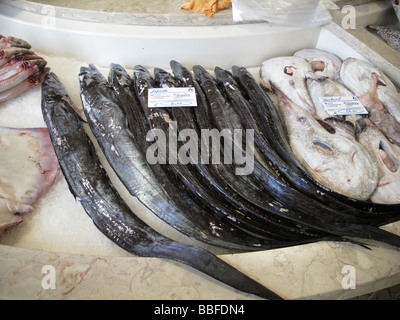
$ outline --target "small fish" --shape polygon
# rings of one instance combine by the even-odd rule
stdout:
[[[311,66],[305,59],[298,57],[278,57],[267,60],[263,63],[260,71],[260,75],[262,79],[262,84],[266,87],[273,91],[274,88],[279,90],[292,101],[313,114],[315,114],[315,108],[307,90],[306,79],[315,77]]]
[[[30,76],[26,79],[17,85],[7,90],[0,92],[0,103],[3,102],[7,101],[15,97],[17,97],[27,90],[35,86],[41,85],[43,81],[45,76],[50,72],[50,68],[45,68],[44,70],[40,72],[40,71],[35,74]]]
[[[22,82],[29,77],[39,72],[43,71],[47,63],[45,60],[40,59],[36,60],[24,61],[23,62],[5,73],[0,75],[0,93],[16,86]]]
[[[370,25],[366,28],[372,30],[388,44],[389,46],[398,51],[400,51],[400,30],[395,29],[388,26],[376,25]]]
[[[323,80],[323,79],[330,78],[334,80],[338,80],[340,76],[340,71],[342,64],[342,62],[340,58],[333,54],[322,50],[316,49],[304,49],[297,52],[293,55],[302,58],[308,61],[311,65],[315,75],[317,78]]]
[[[400,162],[400,148],[389,141],[387,139],[384,135],[368,118],[357,120],[357,134],[359,142],[368,148],[374,156],[378,164],[380,173],[378,184],[376,189],[371,196],[370,200],[375,203],[383,203],[387,204],[400,203],[400,172],[399,168]]]
[[[27,42],[25,40],[10,36],[6,37],[0,35],[0,49],[11,47],[15,47],[29,49],[31,48],[31,45]]]

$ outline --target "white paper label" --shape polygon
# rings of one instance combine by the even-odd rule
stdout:
[[[368,112],[356,96],[341,97],[339,96],[335,96],[331,97],[321,97],[319,98],[329,115],[336,116],[340,115],[363,114],[368,114]]]
[[[153,88],[149,89],[148,94],[148,107],[151,108],[174,107],[193,107],[197,106],[196,94],[195,93],[195,88],[191,87],[180,87],[178,88]]]

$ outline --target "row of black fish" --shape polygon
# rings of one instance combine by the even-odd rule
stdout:
[[[279,115],[269,98],[246,69],[234,67],[231,73],[216,67],[215,77],[200,66],[194,66],[193,73],[176,61],[170,61],[173,75],[159,68],[154,69],[154,78],[144,66],[135,66],[132,78],[121,65],[110,65],[109,80],[105,79],[95,66],[83,67],[79,76],[82,103],[88,124],[108,162],[130,193],[145,205],[150,211],[185,235],[208,244],[241,252],[277,248],[324,240],[349,241],[363,245],[359,239],[372,239],[400,247],[400,237],[378,227],[398,219],[399,205],[379,205],[344,197],[319,185],[306,174],[291,153]],[[55,74],[49,74],[43,84],[42,108],[60,165],[72,192],[79,200],[98,228],[114,242],[136,255],[170,258],[191,266],[238,289],[267,298],[280,298],[276,295],[205,250],[175,242],[157,233],[136,216],[125,204],[112,186],[96,155],[90,140],[84,130],[71,102]],[[187,128],[199,133],[205,129],[253,129],[256,154],[252,173],[238,176],[236,163],[201,162],[148,164],[145,154],[152,143],[145,138],[151,128],[161,130],[167,134],[172,124],[176,124],[178,133]],[[160,87],[192,87],[196,88],[197,108],[148,108],[148,89]],[[242,144],[241,155],[251,151]]]

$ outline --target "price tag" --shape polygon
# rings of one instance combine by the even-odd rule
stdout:
[[[343,97],[337,96],[331,97],[321,97],[319,98],[328,114],[334,116],[344,115],[361,114],[368,114],[368,112],[356,96]]]
[[[148,94],[148,107],[151,108],[174,107],[193,107],[197,106],[197,102],[196,97],[195,88],[191,87],[180,87],[178,88],[153,88],[149,89]]]

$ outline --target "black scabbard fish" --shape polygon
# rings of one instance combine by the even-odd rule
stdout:
[[[272,170],[268,170],[255,159],[252,177],[264,188],[267,193],[286,207],[292,210],[283,212],[276,212],[283,218],[289,218],[299,223],[308,225],[313,228],[346,238],[355,238],[371,239],[394,245],[399,247],[400,241],[400,237],[392,233],[382,230],[377,227],[364,224],[357,217],[349,216],[345,214],[334,210],[312,198],[306,196],[302,193],[277,177]],[[194,69],[195,76],[207,97],[211,106],[215,108],[225,108],[227,104],[226,100],[218,89],[216,80],[201,66],[195,66]],[[218,117],[214,116],[214,121],[219,123],[220,128],[230,123],[237,123],[237,116],[230,117],[236,111],[232,108],[230,112],[225,112],[225,117],[220,116]]]
[[[382,225],[399,219],[400,205],[395,205],[375,204],[368,201],[363,201],[350,198],[339,194],[321,185],[307,174],[294,156],[289,145],[286,130],[272,101],[256,81],[246,68],[234,66],[232,69],[234,79],[237,81],[243,93],[251,103],[247,105],[249,113],[251,113],[259,127],[266,140],[262,141],[266,156],[271,158],[279,167],[278,169],[292,185],[306,194],[311,197],[326,204],[335,209],[357,217],[369,224],[376,225]]]
[[[205,164],[200,161],[193,161],[193,165],[208,184],[207,190],[212,193],[221,195],[219,201],[225,202],[238,212],[233,214],[235,218],[234,222],[241,218],[238,214],[249,217],[271,236],[279,240],[277,244],[281,243],[287,246],[291,243],[296,243],[317,241],[326,236],[315,230],[308,230],[308,232],[303,228],[299,228],[299,224],[295,225],[290,221],[284,221],[284,219],[276,219],[276,215],[270,215],[266,214],[266,210],[261,209],[243,197],[230,186],[225,180],[221,178],[222,173],[217,172],[222,170],[222,164]],[[171,108],[171,113],[174,119],[177,123],[178,131],[189,129],[196,133],[195,137],[201,137],[200,129],[195,119],[195,113],[202,118],[202,124],[206,123],[205,106],[204,101],[201,96],[202,92],[199,87],[196,91],[198,104],[195,112],[190,108]],[[156,79],[159,86],[179,86],[196,87],[197,82],[194,82],[191,73],[176,61],[171,61],[171,67],[175,75],[180,79],[177,83],[177,78],[173,78],[171,74],[159,69],[155,69]],[[281,210],[277,206],[269,204],[270,210]],[[241,184],[240,189],[248,189],[246,185]],[[199,153],[196,158],[197,160],[202,157]],[[265,200],[265,193],[261,195]],[[231,175],[232,179],[235,180],[235,176]],[[250,192],[254,195],[254,189]],[[197,143],[200,145],[201,141]]]
[[[132,254],[144,257],[153,257],[170,259],[185,264],[202,272],[239,290],[268,299],[282,299],[279,296],[223,261],[208,251],[172,240],[156,232],[132,212],[113,186],[96,153],[95,148],[76,114],[72,109],[64,88],[54,73],[47,75],[42,85],[42,111],[44,119],[49,129],[50,136],[62,171],[72,193],[79,201],[96,226],[102,232],[114,242]]]
[[[196,204],[192,202],[186,207],[182,207],[182,203],[190,200],[183,189],[171,181],[175,177],[165,175],[162,170],[154,171],[160,166],[148,164],[144,150],[146,143],[146,132],[140,132],[146,129],[145,123],[131,124],[129,129],[128,121],[134,116],[139,118],[145,116],[140,111],[141,105],[134,106],[135,101],[131,100],[129,106],[125,102],[124,106],[131,108],[126,117],[116,94],[108,82],[93,64],[82,68],[79,76],[81,88],[81,98],[86,117],[89,125],[108,162],[129,192],[136,197],[161,219],[182,233],[189,237],[202,242],[227,249],[245,251],[260,250],[260,245],[253,238],[249,239],[252,245],[247,245],[246,239],[235,240],[235,234],[241,235],[239,230],[236,234],[234,229],[222,228],[217,221],[213,224],[192,213],[193,208]],[[115,66],[111,66],[112,73],[115,77],[117,73]],[[118,85],[114,79],[114,88]],[[119,91],[120,96],[124,93]]]
[[[253,226],[263,233],[263,236],[255,237],[253,233],[249,234],[245,229],[232,224],[216,214],[223,212],[226,208],[227,203],[216,202],[215,194],[211,196],[209,192],[204,187],[202,179],[188,166],[180,164],[172,164],[170,162],[165,164],[155,163],[150,166],[167,196],[169,200],[184,212],[191,221],[198,225],[215,232],[222,239],[226,239],[232,248],[239,246],[243,247],[247,246],[247,250],[254,250],[269,249],[283,246],[290,242],[278,242],[273,238],[267,236],[267,231],[262,229],[254,223]],[[138,113],[143,112],[148,121],[150,129],[159,130],[167,136],[165,143],[168,144],[168,137],[171,119],[171,115],[167,109],[148,107],[148,89],[156,87],[155,81],[147,69],[142,66],[135,66],[134,71],[134,82],[137,94],[142,106],[142,110],[136,109],[131,111]],[[217,212],[212,210],[209,203],[203,201],[205,196],[209,196],[208,200],[221,211]],[[197,192],[203,192],[199,198],[193,194]],[[166,152],[161,147],[159,152]],[[147,133],[143,133],[144,140]],[[168,150],[169,146],[167,145],[165,149]]]

